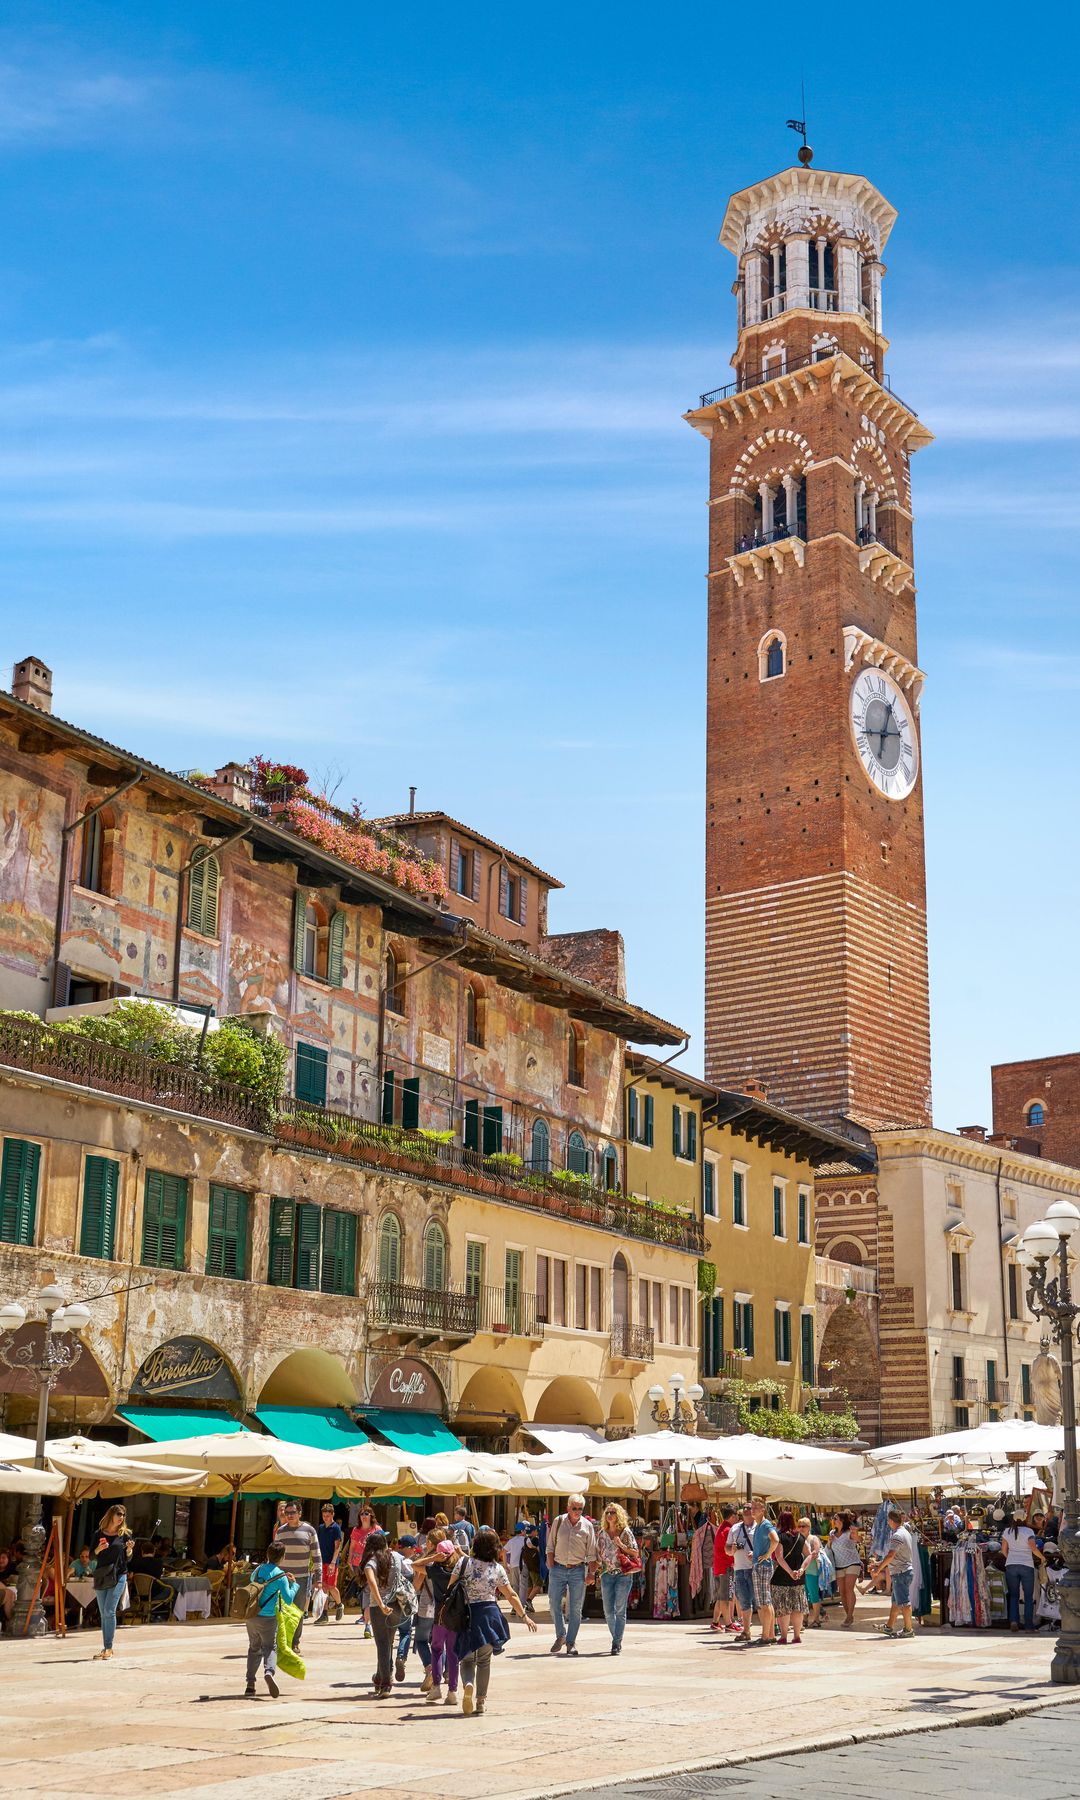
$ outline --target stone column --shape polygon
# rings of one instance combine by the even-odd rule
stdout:
[[[772,491],[768,483],[763,481],[759,485],[759,493],[761,501],[761,531],[763,537],[767,537],[773,529],[772,516],[773,496]]]
[[[783,476],[783,484],[785,496],[785,503],[786,523],[789,530],[793,532],[798,528],[797,503],[798,485],[795,478],[792,474],[788,473]]]
[[[779,245],[773,245],[771,249],[772,293],[773,304],[768,316],[776,317],[781,305],[781,249]]]
[[[758,323],[762,317],[763,269],[762,258],[759,252],[751,251],[744,258],[745,308],[745,324],[750,325]]]
[[[788,240],[786,248],[787,254],[787,306],[795,308],[807,308],[810,304],[809,240],[805,237],[795,237]]]
[[[814,284],[819,292],[817,302],[818,307],[822,310],[826,310],[828,303],[826,296],[826,256],[827,240],[824,236],[820,236],[815,240],[816,258],[816,266]]]
[[[882,313],[881,298],[882,276],[884,272],[884,265],[879,261],[868,261],[866,265],[869,277],[870,303],[870,322],[876,333],[882,333]]]
[[[864,523],[864,506],[865,482],[860,479],[855,483],[855,516],[856,532],[861,531]]]
[[[838,289],[838,305],[841,312],[851,313],[860,312],[858,284],[857,253],[854,244],[845,242],[839,244],[837,248],[838,269],[837,273]]]
[[[871,535],[876,537],[877,494],[872,490],[866,495],[866,522]]]

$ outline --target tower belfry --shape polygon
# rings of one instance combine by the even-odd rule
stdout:
[[[737,339],[729,384],[703,396],[687,420],[710,441],[706,896],[706,1074],[729,1086],[760,1082],[773,1100],[825,1124],[863,1128],[930,1119],[930,1055],[918,667],[909,463],[932,435],[889,385],[882,325],[882,254],[897,214],[869,180],[802,164],[733,195],[719,239],[736,258]]]

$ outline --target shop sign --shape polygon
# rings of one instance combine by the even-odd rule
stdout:
[[[441,1385],[431,1369],[416,1359],[402,1358],[382,1370],[368,1401],[370,1406],[429,1412],[442,1412],[444,1403]]]
[[[212,1343],[197,1337],[179,1336],[156,1348],[144,1361],[134,1379],[129,1392],[129,1398],[182,1398],[221,1401],[239,1401],[241,1397],[236,1380],[223,1354]]]

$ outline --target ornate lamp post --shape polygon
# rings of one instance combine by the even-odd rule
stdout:
[[[1077,1429],[1074,1378],[1074,1340],[1080,1308],[1072,1299],[1069,1265],[1069,1241],[1080,1228],[1080,1209],[1065,1199],[1049,1206],[1045,1219],[1031,1226],[1023,1235],[1018,1257],[1028,1274],[1027,1302],[1034,1316],[1046,1321],[1061,1351],[1065,1505],[1058,1543],[1067,1571],[1057,1590],[1061,1611],[1061,1626],[1051,1666],[1051,1682],[1071,1685],[1080,1683],[1080,1505],[1078,1499]]]
[[[37,1297],[45,1316],[43,1341],[39,1347],[31,1342],[15,1345],[14,1337],[27,1318],[27,1309],[16,1301],[0,1308],[0,1361],[13,1370],[24,1372],[36,1378],[38,1394],[35,1458],[35,1468],[44,1469],[49,1395],[62,1373],[75,1363],[83,1351],[78,1335],[91,1320],[90,1310],[82,1304],[65,1305],[62,1291],[57,1286],[46,1286]],[[27,1635],[42,1636],[48,1628],[40,1602],[32,1602],[46,1537],[41,1524],[41,1496],[28,1496],[23,1514],[22,1533],[28,1551],[17,1577],[17,1601],[12,1623],[16,1634],[22,1633],[28,1616]]]
[[[697,1406],[705,1394],[703,1388],[697,1382],[686,1388],[685,1377],[677,1372],[669,1378],[671,1397],[670,1405],[663,1385],[657,1383],[648,1390],[653,1421],[662,1429],[692,1436],[697,1434],[698,1426]],[[673,1466],[675,1507],[679,1507],[681,1495],[681,1471],[679,1461],[674,1459]]]

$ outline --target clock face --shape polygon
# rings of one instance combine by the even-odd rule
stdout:
[[[919,763],[918,741],[912,711],[907,699],[893,681],[879,669],[867,667],[860,671],[852,686],[850,704],[851,727],[858,755],[870,780],[880,792],[892,799],[905,799],[915,787]]]

